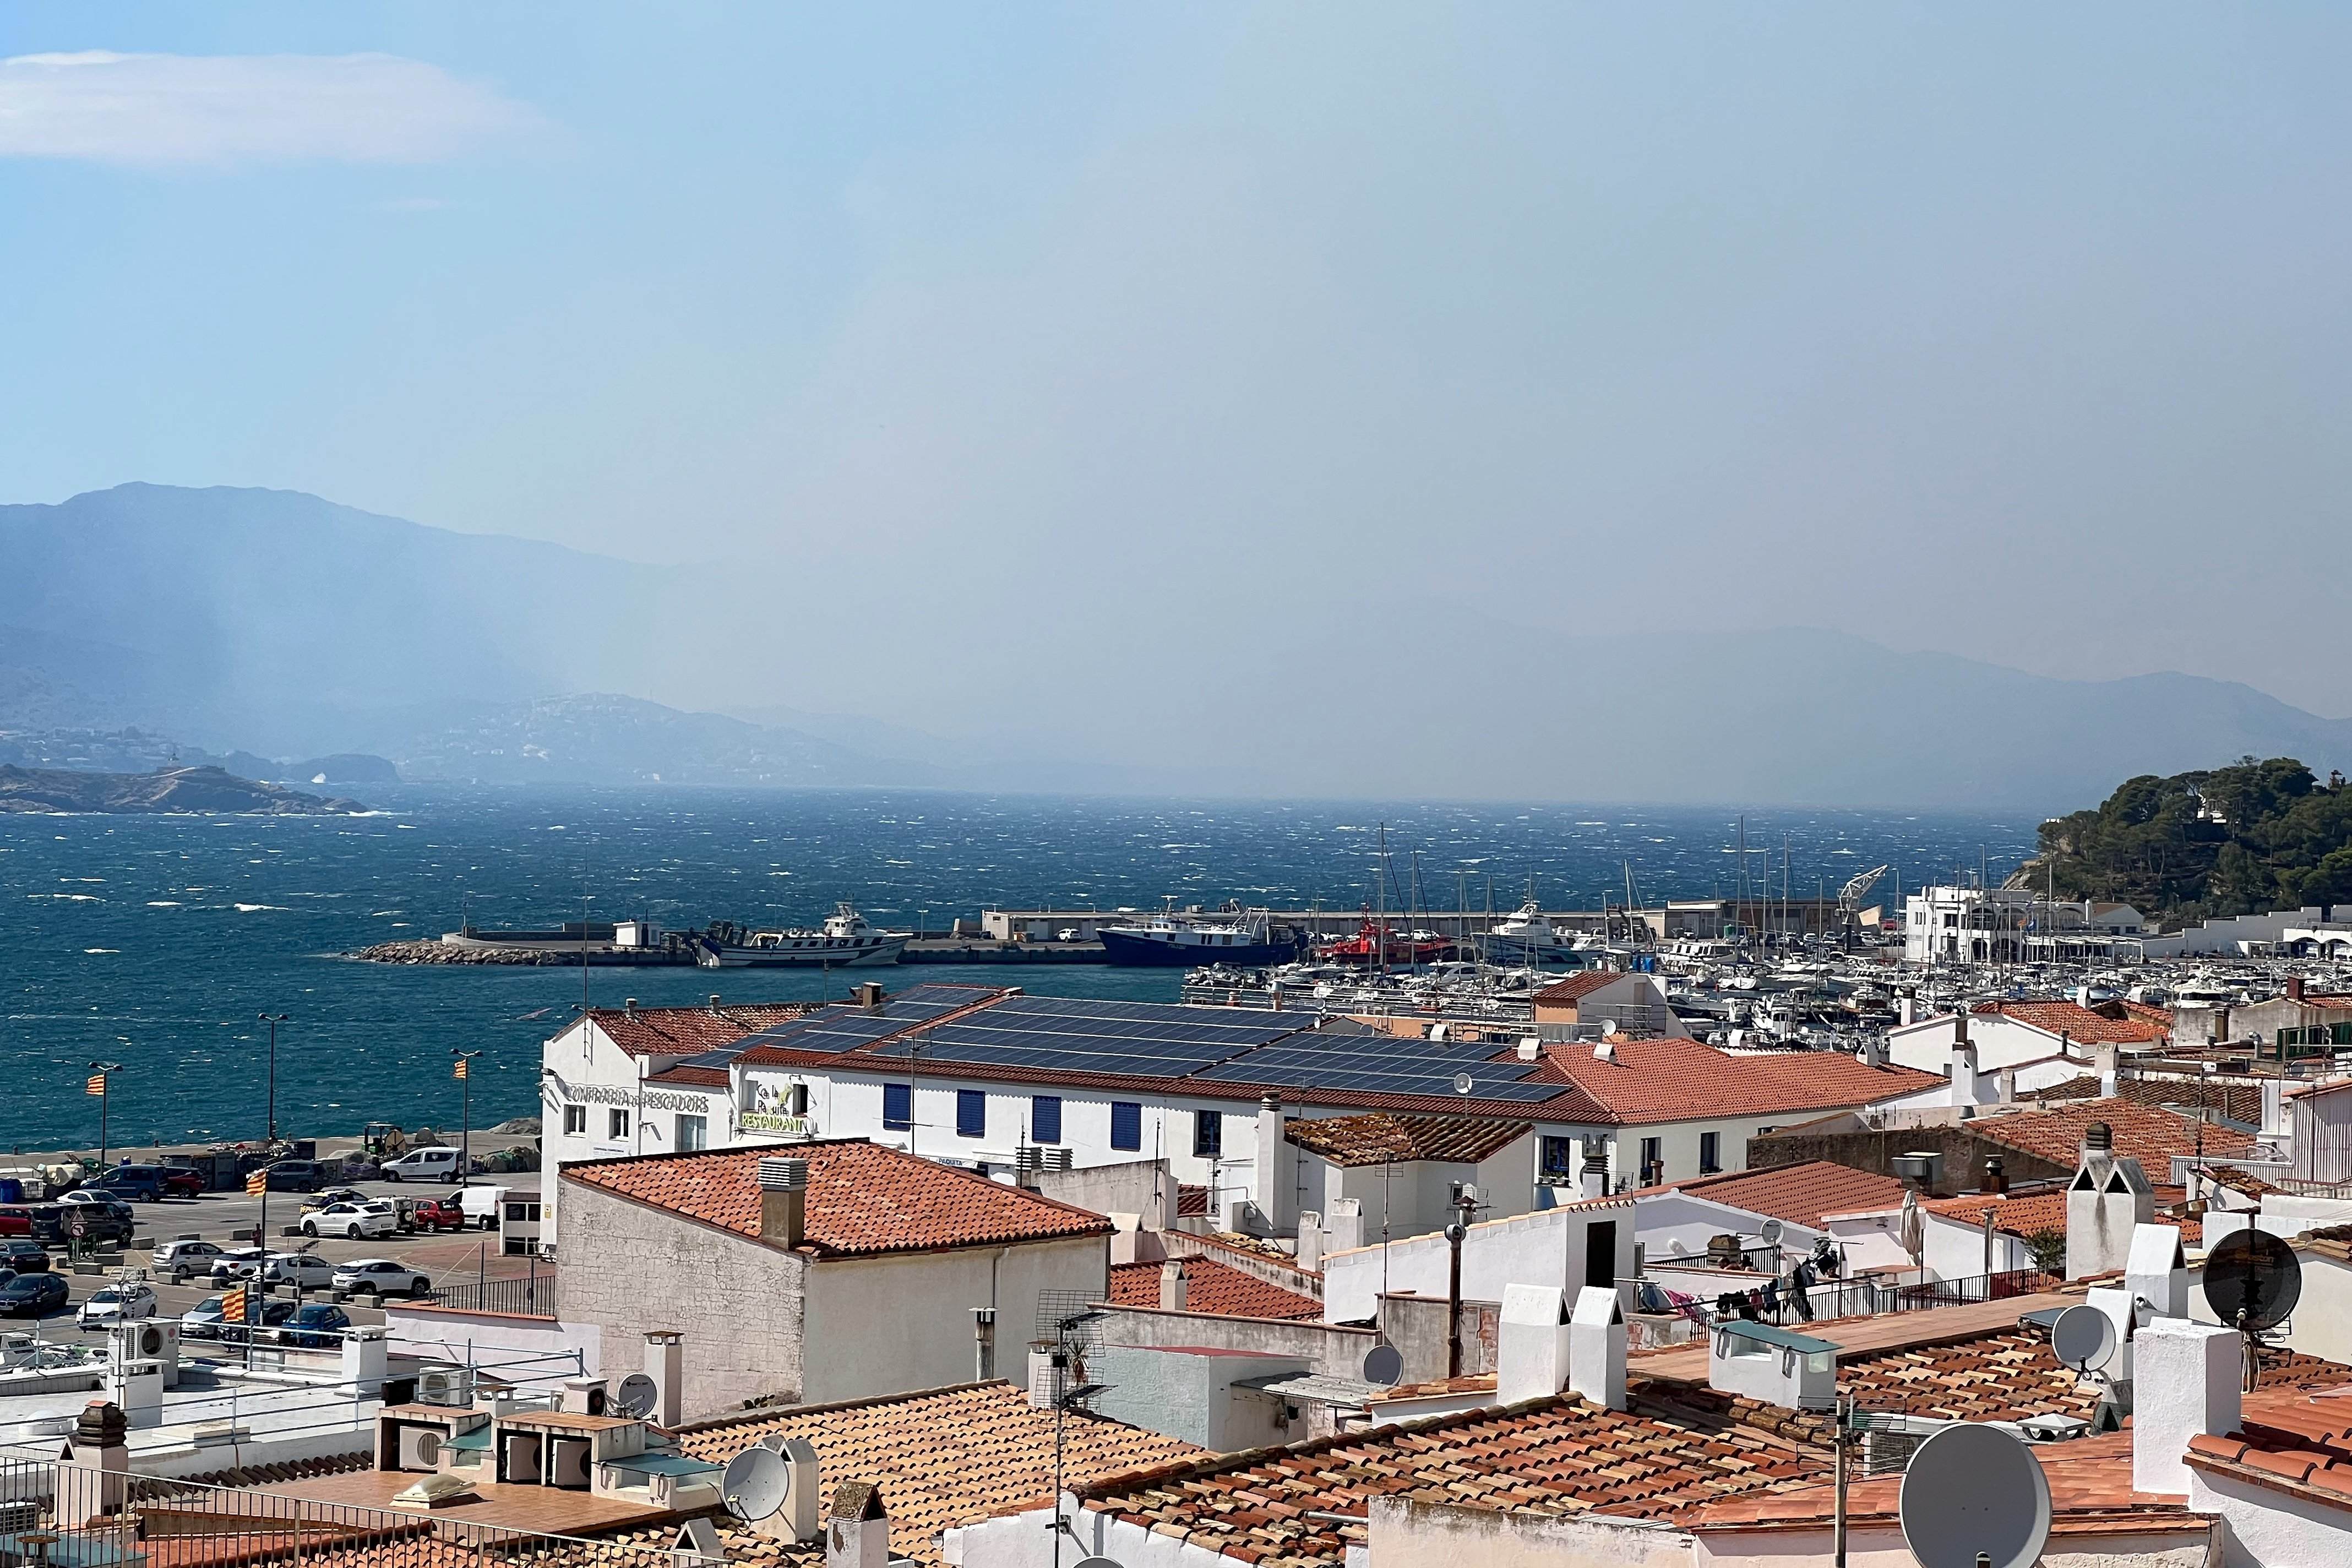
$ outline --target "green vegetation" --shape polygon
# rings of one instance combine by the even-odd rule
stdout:
[[[2200,920],[2314,904],[2352,902],[2352,792],[2336,774],[2323,785],[2303,763],[2288,757],[2260,761],[2249,756],[2230,767],[2163,778],[2148,774],[2128,780],[2098,807],[2044,822],[2040,830],[2041,856],[2018,872],[2017,882],[2039,889],[2048,883],[2061,899],[2121,901],[2161,919],[2166,930]]]

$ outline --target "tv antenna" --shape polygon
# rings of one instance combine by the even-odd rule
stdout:
[[[651,1414],[659,1399],[659,1388],[654,1379],[644,1372],[631,1373],[621,1381],[608,1404],[614,1414],[631,1419],[643,1419]]]
[[[2203,1278],[2208,1304],[2223,1324],[2240,1330],[2243,1343],[2243,1390],[2252,1392],[2259,1376],[2259,1334],[2284,1322],[2299,1300],[2302,1285],[2300,1265],[2291,1247],[2278,1236],[2249,1226],[2226,1237],[2209,1252]]]
[[[789,1499],[792,1484],[791,1468],[775,1450],[757,1444],[736,1454],[725,1467],[720,1488],[724,1506],[732,1516],[748,1525],[775,1515]]]
[[[1899,1519],[1905,1543],[1921,1568],[2031,1568],[2040,1559],[2052,1525],[2051,1493],[2042,1467],[2022,1442],[2004,1430],[1987,1425],[1966,1423],[1950,1426],[1930,1436],[1912,1456],[1899,1489]]]

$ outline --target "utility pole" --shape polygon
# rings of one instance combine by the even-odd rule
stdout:
[[[483,1053],[480,1049],[467,1051],[453,1049],[454,1065],[453,1075],[461,1084],[461,1153],[458,1184],[461,1187],[469,1184],[470,1155],[470,1062]]]
[[[276,1015],[262,1013],[257,1018],[268,1026],[268,1037],[267,1121],[267,1142],[273,1149],[278,1140],[278,1131],[275,1119],[275,1036],[277,1025],[290,1020],[290,1016],[280,1013]]]
[[[1455,1209],[1458,1217],[1444,1229],[1450,1250],[1449,1271],[1447,1349],[1449,1379],[1462,1376],[1463,1343],[1461,1329],[1462,1296],[1462,1251],[1468,1226],[1475,1218],[1476,1207],[1476,1189],[1458,1182],[1453,1184],[1450,1205]]]

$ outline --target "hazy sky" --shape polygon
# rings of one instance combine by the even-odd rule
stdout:
[[[829,702],[925,721],[999,700],[996,648],[1076,669],[1147,656],[1181,678],[1190,647],[1288,665],[1444,658],[1544,700],[1575,689],[1570,651],[1496,640],[1496,624],[1611,633],[1811,624],[2065,676],[2179,669],[2242,679],[2331,716],[2352,713],[2352,665],[2338,656],[2352,555],[2347,514],[2352,11],[2326,6],[1208,5],[737,7],[59,5],[0,11],[0,289],[12,302],[0,378],[0,500],[47,500],[128,479],[289,487],[439,526],[540,537],[646,561],[723,563],[737,608],[759,584],[768,655],[823,668]]]

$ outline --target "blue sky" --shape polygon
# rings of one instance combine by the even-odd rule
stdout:
[[[1010,626],[1071,658],[1138,633],[1213,644],[1407,628],[1832,626],[2065,676],[2177,668],[2243,679],[2329,714],[2352,713],[2352,672],[2276,631],[2339,621],[2347,576],[2347,13],[2327,7],[1723,6],[467,7],[226,5],[10,8],[0,18],[0,274],[13,311],[0,389],[0,500],[45,500],[127,479],[283,486],[453,529],[513,532],[646,561],[714,563],[729,585],[887,582],[887,618],[816,605],[805,633],[860,644],[842,702],[937,721],[888,695]]]

